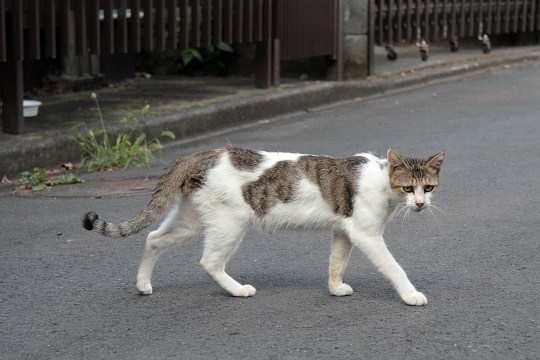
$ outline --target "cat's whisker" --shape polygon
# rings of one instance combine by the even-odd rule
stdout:
[[[448,216],[448,215],[439,205],[435,203],[434,205],[433,201],[430,206],[431,207],[436,210],[440,212],[440,214],[445,215],[443,216]]]
[[[398,217],[401,213],[407,209],[407,206],[405,202],[401,203],[399,203],[394,210],[387,221],[390,222],[394,219]]]
[[[438,226],[439,230],[442,230],[442,224],[440,220],[433,210],[432,206],[429,206],[427,209],[429,210]]]

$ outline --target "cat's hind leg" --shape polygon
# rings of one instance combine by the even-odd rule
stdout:
[[[154,267],[159,256],[162,252],[174,245],[181,245],[196,236],[202,232],[202,227],[198,215],[195,211],[189,199],[182,197],[176,205],[172,207],[166,219],[157,230],[151,232],[147,237],[143,255],[140,264],[137,277],[137,287],[142,295],[148,295],[152,293],[151,277]]]
[[[352,295],[353,289],[342,281],[342,277],[347,265],[352,249],[352,244],[347,236],[340,232],[336,231],[333,236],[332,245],[329,263],[329,275],[328,282],[330,293],[335,296],[343,296]]]
[[[242,239],[244,230],[234,226],[234,221],[221,221],[226,226],[221,226],[217,228],[213,227],[209,227],[206,232],[205,237],[204,253],[201,261],[201,265],[208,275],[218,284],[232,295],[238,297],[249,297],[255,295],[256,289],[250,285],[242,285],[225,272],[225,268],[226,264],[231,256],[238,246]]]

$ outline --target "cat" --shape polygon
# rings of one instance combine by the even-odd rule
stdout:
[[[383,237],[385,223],[399,204],[419,212],[429,207],[439,184],[439,175],[445,154],[444,150],[425,159],[405,158],[392,148],[388,150],[386,160],[371,153],[362,153],[347,158],[258,151],[229,146],[223,149],[204,151],[180,158],[172,163],[161,177],[147,206],[135,218],[116,224],[105,222],[94,212],[88,212],[83,219],[83,226],[88,230],[97,230],[100,234],[113,237],[125,237],[143,230],[167,213],[166,218],[159,228],[148,235],[137,276],[137,287],[141,294],[152,294],[151,276],[158,256],[165,250],[175,244],[182,244],[201,233],[205,236],[203,256],[200,263],[211,278],[233,296],[246,297],[255,295],[256,289],[250,285],[242,285],[225,272],[227,262],[239,244],[246,230],[251,227],[267,230],[288,229],[331,230],[333,234],[330,259],[328,284],[330,293],[336,296],[352,295],[353,289],[341,280],[354,245],[359,248],[382,274],[390,281],[403,301],[409,305],[427,305],[427,298],[413,286],[406,274],[387,249]]]

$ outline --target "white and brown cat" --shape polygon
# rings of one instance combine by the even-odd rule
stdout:
[[[88,212],[83,221],[84,228],[112,237],[125,237],[141,231],[166,214],[166,218],[159,228],[148,235],[137,277],[137,287],[142,294],[152,294],[151,275],[158,256],[171,245],[182,244],[200,234],[204,234],[204,251],[201,261],[202,267],[220,286],[234,296],[245,297],[256,295],[254,286],[241,284],[225,272],[226,264],[248,228],[252,227],[266,230],[287,229],[333,230],[333,239],[329,263],[329,291],[336,296],[352,295],[353,289],[341,280],[354,244],[358,247],[384,276],[389,279],[404,302],[409,305],[427,305],[427,298],[414,287],[403,270],[388,250],[383,239],[383,233],[386,221],[400,203],[418,212],[430,206],[432,196],[438,188],[438,180],[445,153],[441,152],[426,159],[405,158],[393,149],[388,150],[387,160],[368,153],[362,153],[348,158],[256,151],[230,146],[224,149],[204,151],[175,160],[162,176],[148,205],[133,219],[116,224],[102,221],[95,212]]]

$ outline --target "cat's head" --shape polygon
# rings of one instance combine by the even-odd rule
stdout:
[[[416,211],[420,211],[428,207],[431,203],[431,198],[438,188],[439,180],[439,175],[446,152],[442,151],[425,159],[406,158],[402,156],[395,150],[389,149],[387,155],[388,165],[390,180],[390,184],[395,194],[405,199],[407,206]]]

